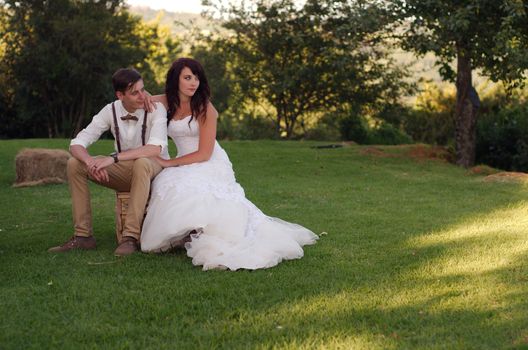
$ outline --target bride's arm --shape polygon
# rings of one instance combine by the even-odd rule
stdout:
[[[218,113],[212,104],[210,102],[207,108],[205,121],[198,120],[200,125],[199,136],[199,145],[198,150],[181,157],[165,160],[160,158],[156,158],[162,167],[170,167],[202,162],[209,160],[212,154],[215,145],[217,124]]]

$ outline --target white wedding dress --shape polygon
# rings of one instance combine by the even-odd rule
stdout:
[[[232,166],[227,155],[216,141],[211,158],[207,161],[183,166],[166,168],[156,176],[152,184],[150,201],[141,236],[141,249],[145,252],[163,252],[171,249],[175,242],[180,241],[193,231],[190,242],[185,243],[188,257],[192,257],[192,264],[203,266],[203,270],[214,269],[252,269],[268,268],[276,265],[284,259],[294,259],[303,257],[302,246],[315,243],[318,238],[313,232],[301,226],[267,216],[245,197],[244,189],[236,182]],[[196,151],[199,143],[199,125],[194,117],[189,124],[189,117],[169,122],[168,133],[175,143],[180,156]]]

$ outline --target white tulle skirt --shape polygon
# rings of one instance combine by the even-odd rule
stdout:
[[[227,160],[213,161],[165,169],[153,180],[151,197],[141,236],[141,249],[145,252],[165,252],[193,232],[185,247],[194,265],[202,266],[203,270],[214,269],[256,269],[273,267],[286,259],[297,259],[303,256],[302,246],[315,243],[318,237],[311,231],[299,225],[286,222],[280,219],[266,216],[246,198],[243,189],[235,180],[231,165]]]

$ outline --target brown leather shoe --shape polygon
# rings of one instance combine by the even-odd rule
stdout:
[[[59,246],[53,247],[48,249],[48,252],[56,253],[65,252],[72,250],[92,250],[96,248],[96,240],[92,235],[91,237],[73,236],[68,241],[63,244]]]
[[[138,242],[137,239],[133,238],[134,237],[124,236],[121,242],[114,252],[115,257],[116,256],[126,256],[130,255],[139,250]]]

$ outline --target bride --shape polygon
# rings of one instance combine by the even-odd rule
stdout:
[[[168,111],[168,134],[175,142],[178,152],[177,158],[169,159],[156,158],[164,169],[153,181],[150,201],[141,236],[141,249],[145,252],[163,252],[183,243],[193,264],[202,266],[203,270],[214,269],[256,269],[273,267],[285,259],[294,259],[303,257],[302,245],[314,244],[318,236],[304,227],[267,216],[245,197],[244,190],[236,181],[229,158],[216,140],[217,112],[209,100],[210,92],[204,70],[198,61],[187,58],[181,58],[173,63],[167,74],[165,94],[151,97],[155,101],[162,102]]]

